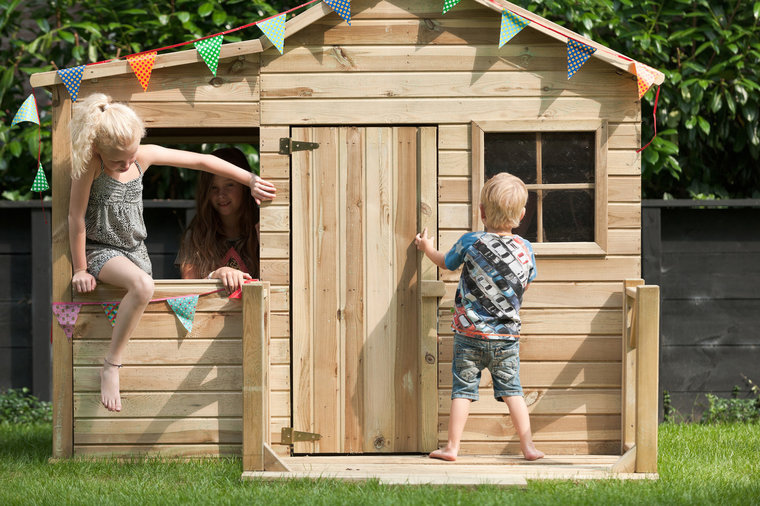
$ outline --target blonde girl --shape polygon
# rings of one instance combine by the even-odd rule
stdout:
[[[101,402],[109,411],[120,411],[119,370],[125,348],[154,292],[151,265],[144,242],[146,231],[142,213],[142,182],[145,171],[153,165],[164,165],[206,171],[228,178],[250,187],[250,191],[257,202],[275,197],[274,185],[218,157],[139,143],[146,132],[143,123],[134,111],[125,105],[114,102],[104,94],[94,94],[75,104],[72,122],[72,181],[68,221],[73,271],[72,286],[79,294],[93,291],[98,280],[127,290],[120,304],[109,348],[101,370]]]
[[[183,278],[188,279],[204,278],[221,280],[229,292],[237,290],[246,280],[259,277],[259,246],[258,235],[259,207],[245,186],[233,180],[210,173],[201,173],[196,188],[196,215],[190,223],[181,243],[177,261]],[[215,150],[212,154],[249,171],[250,167],[244,154],[237,148],[229,147]]]

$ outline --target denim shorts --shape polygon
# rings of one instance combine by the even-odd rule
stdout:
[[[519,340],[489,340],[473,338],[455,334],[454,339],[454,358],[452,364],[453,385],[451,398],[464,398],[476,401],[479,397],[478,391],[482,369],[487,368],[492,375],[494,397],[501,402],[503,396],[523,396],[523,391],[520,383],[519,374],[520,365],[519,356]]]

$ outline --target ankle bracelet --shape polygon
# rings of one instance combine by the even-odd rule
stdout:
[[[104,363],[113,367],[120,368],[124,367],[123,366],[123,364],[116,364],[111,362],[106,358],[104,358]]]

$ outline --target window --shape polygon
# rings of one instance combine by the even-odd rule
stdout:
[[[601,120],[584,121],[556,121],[481,122],[472,124],[473,155],[472,214],[473,231],[482,228],[479,211],[479,196],[483,183],[498,172],[509,172],[521,178],[527,186],[529,194],[525,217],[516,232],[533,243],[536,254],[555,255],[602,255],[606,253],[607,216],[606,164],[607,125]]]

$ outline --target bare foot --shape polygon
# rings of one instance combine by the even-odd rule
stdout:
[[[534,461],[542,458],[546,455],[544,453],[538,450],[534,446],[530,445],[532,446],[523,449],[523,454],[526,460],[530,461]]]
[[[101,377],[101,403],[110,411],[120,412],[122,407],[121,403],[119,387],[119,368],[122,366],[105,361],[100,373]]]
[[[446,447],[446,448],[439,449],[434,451],[429,454],[429,458],[439,459],[446,461],[452,461],[450,462],[456,461],[457,457],[457,452]]]

